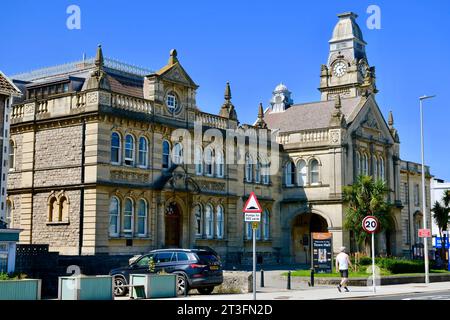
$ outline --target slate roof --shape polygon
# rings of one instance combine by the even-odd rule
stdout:
[[[325,128],[329,127],[331,116],[334,110],[335,102],[334,100],[330,101],[324,101],[300,104],[293,105],[283,112],[271,113],[269,107],[264,116],[264,120],[270,129],[274,130],[279,128],[279,132],[289,132]],[[345,117],[348,125],[352,122],[365,102],[365,98],[357,97],[355,98],[341,99],[342,106],[341,110]]]
[[[21,94],[20,90],[0,71],[0,94],[9,95],[20,96]]]

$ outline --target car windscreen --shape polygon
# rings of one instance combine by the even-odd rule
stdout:
[[[220,259],[217,256],[210,252],[197,252],[197,255],[199,259],[199,262],[205,264],[213,264],[220,263]]]

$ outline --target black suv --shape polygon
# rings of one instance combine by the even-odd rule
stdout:
[[[128,266],[111,270],[109,274],[114,277],[114,294],[117,296],[125,296],[128,290],[126,286],[129,282],[129,274],[149,273],[149,262],[152,257],[155,264],[155,272],[163,270],[168,273],[174,273],[178,275],[177,280],[177,294],[184,294],[185,290],[197,289],[200,294],[209,294],[213,291],[214,287],[223,283],[223,274],[222,267],[219,256],[215,252],[202,249],[158,249],[141,256],[135,260]]]

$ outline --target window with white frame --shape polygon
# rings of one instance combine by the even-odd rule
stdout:
[[[218,151],[215,158],[216,172],[216,176],[219,177],[223,177],[224,175],[224,160],[223,153],[220,151]]]
[[[224,234],[224,212],[223,207],[219,205],[217,208],[216,217],[216,235],[218,239],[222,239]]]
[[[143,167],[147,167],[148,163],[148,143],[146,138],[144,137],[140,137],[139,140],[139,151],[138,162],[139,166]]]
[[[379,163],[378,165],[379,160],[378,162],[378,158],[379,157],[375,156],[373,158],[374,163],[373,164],[373,177],[375,180],[378,179],[378,169]]]
[[[182,164],[183,162],[183,147],[181,143],[176,143],[173,148],[172,155],[173,163],[178,164]]]
[[[196,205],[194,208],[194,209],[195,229],[197,238],[201,238],[203,233],[203,219],[202,208],[200,205]]]
[[[177,95],[173,92],[171,92],[167,94],[166,102],[167,108],[168,106],[169,111],[174,112],[178,110],[178,102]]]
[[[133,233],[134,208],[133,207],[133,200],[129,198],[126,198],[125,201],[123,219],[123,232],[126,233]]]
[[[120,225],[119,223],[120,219],[120,202],[118,198],[113,196],[110,200],[109,211],[109,235],[113,237],[115,237],[119,235]]]
[[[165,169],[169,168],[170,164],[170,145],[168,141],[166,140],[164,140],[162,144],[162,168]]]
[[[268,240],[270,236],[270,216],[268,208],[263,211],[263,238],[264,240]]]
[[[213,231],[214,233],[213,224],[213,208],[209,203],[205,208],[205,233],[207,238],[209,239],[213,238]]]
[[[250,240],[251,238],[252,240],[252,224],[249,222],[245,222],[245,226],[246,230],[245,235],[246,233],[246,239]]]
[[[146,200],[142,199],[141,198],[138,202],[138,207],[137,209],[138,213],[137,230],[139,236],[147,236],[148,216],[148,208]]]
[[[115,164],[119,164],[121,159],[121,140],[120,135],[116,132],[112,132],[111,137],[111,163]]]
[[[263,159],[263,160],[261,163],[261,175],[263,184],[269,184],[270,182],[270,165],[267,159]]]
[[[7,227],[9,227],[11,228],[13,216],[12,218],[12,204],[10,200],[7,200],[6,203],[6,221]]]
[[[295,164],[291,161],[290,161],[286,164],[285,169],[285,182],[286,186],[293,186],[295,182],[295,170],[296,172]]]
[[[299,160],[301,161],[297,162],[297,169],[298,175],[297,173],[298,181],[298,185],[301,186],[305,186],[307,183],[307,169],[306,162],[303,160]]]
[[[363,165],[362,169],[363,171],[363,175],[368,175],[368,158],[366,153],[364,153],[362,157],[363,159]]]
[[[213,176],[214,172],[213,170],[214,166],[213,161],[213,151],[211,147],[207,147],[205,150],[205,156],[204,154],[205,160],[205,175],[209,176]]]
[[[202,148],[199,146],[198,145],[195,149],[194,158],[195,167],[195,171],[197,175],[202,175],[203,173],[203,161]]]
[[[384,158],[380,158],[379,161],[379,171],[380,179],[384,181],[385,179],[385,165]]]
[[[311,184],[318,184],[319,182],[319,163],[317,159],[314,159],[310,161],[310,180]]]
[[[261,164],[259,160],[258,159],[255,165],[255,181],[256,183],[260,183],[261,179]]]
[[[9,140],[9,170],[11,171],[15,170],[15,144],[13,140]]]
[[[245,180],[248,182],[252,182],[253,176],[253,169],[252,158],[251,156],[247,154],[245,160]]]
[[[134,147],[135,143],[134,138],[131,134],[127,134],[125,138],[125,155],[124,159],[125,165],[133,166],[134,164]]]

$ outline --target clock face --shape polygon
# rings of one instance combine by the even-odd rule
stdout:
[[[333,68],[333,74],[338,77],[341,77],[346,73],[347,67],[346,63],[342,61],[340,61],[336,63]]]

